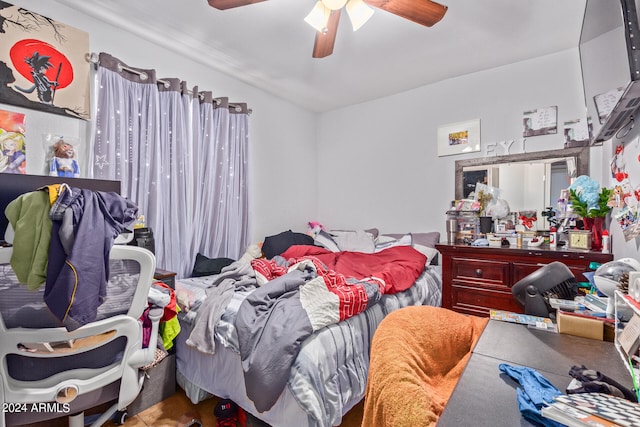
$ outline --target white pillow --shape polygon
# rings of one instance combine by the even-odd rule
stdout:
[[[391,247],[400,246],[412,246],[412,236],[409,234],[403,236],[399,239],[395,239],[391,237],[387,236],[379,236],[376,242],[375,248],[375,252],[379,252],[383,250]]]
[[[331,230],[330,233],[336,243],[341,251],[348,251],[368,253],[373,253],[375,249],[374,239],[372,234],[363,230],[349,231]]]
[[[416,244],[412,244],[413,248],[425,255],[427,258],[427,260],[426,264],[429,265],[436,256],[439,255],[439,251],[437,249],[422,245]]]
[[[339,252],[340,249],[335,241],[331,235],[322,229],[316,236],[314,240],[314,244],[318,246],[324,247],[324,248],[333,252]]]

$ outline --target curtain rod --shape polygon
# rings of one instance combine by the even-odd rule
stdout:
[[[142,81],[147,80],[148,76],[145,72],[126,66],[118,62],[117,67],[119,72],[126,71],[130,73],[135,74],[139,76]],[[97,53],[93,52],[87,57],[90,63],[98,65],[99,63],[99,57]],[[228,106],[234,108],[236,112],[241,112],[243,108],[239,105],[234,103],[229,103]],[[170,82],[160,79],[156,79],[157,83],[163,84],[165,88],[170,88]],[[215,105],[220,105],[222,99],[218,98],[213,98],[213,101],[217,104]],[[205,96],[201,93],[197,95],[200,100]],[[247,109],[247,113],[250,115],[252,113],[252,109]],[[193,96],[193,91],[187,90],[189,95]]]

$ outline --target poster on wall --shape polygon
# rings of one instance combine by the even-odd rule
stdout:
[[[0,0],[0,103],[8,104],[36,110],[88,120],[90,115],[89,65],[85,58],[89,51],[89,38],[88,33],[20,7],[15,6]]]
[[[542,108],[524,112],[523,115],[523,137],[527,137],[552,134],[557,134],[557,106],[550,106],[552,107]]]
[[[2,110],[0,110],[0,173],[26,174],[26,157],[25,134],[25,115],[20,113]]]

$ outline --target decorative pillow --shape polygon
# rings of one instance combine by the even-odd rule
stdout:
[[[378,238],[379,234],[379,230],[376,228],[372,228],[368,229],[365,229],[364,231],[372,235],[372,237],[374,240]]]
[[[340,250],[337,243],[336,243],[331,234],[323,230],[321,230],[316,236],[314,240],[314,244],[325,248],[333,252],[339,252]]]
[[[276,235],[265,237],[262,247],[262,252],[267,259],[270,259],[277,255],[280,255],[290,247],[294,245],[314,245],[314,239],[309,235],[302,233],[297,233],[287,230]]]
[[[439,243],[440,237],[440,232],[423,232],[421,233],[409,233],[411,236],[413,244],[418,244],[429,247],[434,248],[437,243]],[[407,233],[403,234],[386,234],[380,235],[390,237],[396,239],[400,239],[407,234]]]
[[[348,251],[368,253],[373,253],[375,249],[375,242],[372,234],[362,230],[351,231],[331,230],[330,233],[340,249],[340,251]]]
[[[191,277],[197,277],[220,274],[221,270],[225,267],[229,265],[235,261],[229,258],[209,258],[199,253],[197,255],[192,274]]]
[[[412,242],[414,245],[417,244],[429,247],[433,249],[438,242],[439,244],[440,236],[440,232],[425,232],[421,233],[410,233],[412,237]]]
[[[430,247],[418,244],[412,244],[413,248],[425,255],[427,258],[427,265],[437,265],[439,252],[437,249]]]
[[[379,237],[376,242],[375,248],[375,252],[379,252],[383,250],[391,247],[400,246],[412,246],[412,239],[410,234],[407,234],[399,238],[394,238],[388,235],[384,235]]]

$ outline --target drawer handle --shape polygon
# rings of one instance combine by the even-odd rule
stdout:
[[[476,272],[477,277],[482,277],[482,269],[477,269]]]

